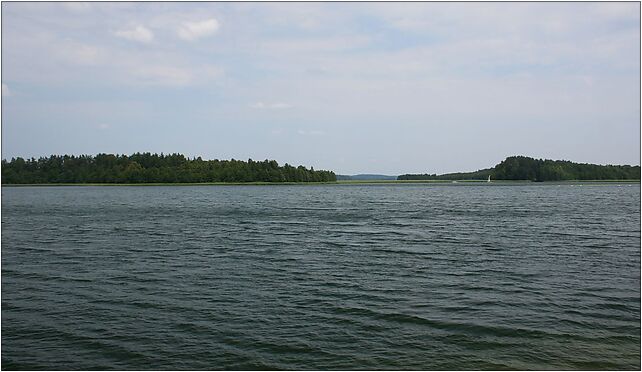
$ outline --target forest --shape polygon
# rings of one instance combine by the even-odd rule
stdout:
[[[452,173],[439,175],[433,174],[407,174],[398,176],[398,180],[485,180],[490,175],[493,180],[527,180],[539,182],[546,181],[587,180],[640,180],[640,166],[620,165],[602,165],[579,163],[563,160],[536,159],[524,156],[511,156],[492,168],[479,170],[475,172],[463,173]]]
[[[308,169],[302,166],[295,167],[288,164],[281,166],[274,160],[254,161],[250,159],[246,161],[234,160],[204,160],[199,157],[190,159],[180,154],[161,155],[147,152],[130,155],[99,154],[95,156],[87,155],[52,155],[48,157],[32,158],[26,160],[20,157],[2,161],[2,184],[82,183],[193,183],[216,182],[323,182],[336,181],[336,175],[331,171]]]
[[[406,174],[398,176],[396,180],[486,180],[491,173],[493,169],[483,169],[473,172],[464,172],[441,174],[442,175],[434,174]]]

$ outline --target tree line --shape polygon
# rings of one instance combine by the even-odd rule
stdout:
[[[399,180],[486,180],[491,173],[492,169],[484,169],[473,172],[465,172],[451,173],[439,175],[435,174],[407,174],[401,175],[396,178]]]
[[[549,160],[535,159],[523,156],[511,156],[495,166],[493,173],[494,178],[506,180],[558,181],[565,180],[605,180],[640,179],[640,166],[620,165],[601,165],[581,163],[576,163],[564,160]]]
[[[398,176],[398,180],[480,180],[487,179],[489,175],[495,180],[529,180],[538,182],[545,181],[586,180],[622,180],[627,179],[640,180],[640,166],[620,165],[602,165],[579,163],[563,160],[536,159],[524,156],[510,156],[492,168],[465,173],[452,173],[440,175],[432,174],[407,174]]]
[[[251,159],[247,161],[235,160],[204,160],[199,157],[190,159],[181,154],[152,154],[148,152],[128,155],[100,154],[95,156],[87,155],[52,155],[48,157],[25,159],[20,157],[2,160],[2,184],[77,183],[189,183],[212,182],[325,182],[336,181],[336,175],[331,171],[308,169],[303,166],[294,167],[288,164],[281,166],[274,160],[255,161]]]

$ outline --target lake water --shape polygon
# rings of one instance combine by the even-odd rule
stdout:
[[[116,187],[2,187],[2,369],[640,369],[640,184],[425,185],[363,185]]]

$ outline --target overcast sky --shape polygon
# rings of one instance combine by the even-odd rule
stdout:
[[[138,3],[2,3],[2,8],[2,157],[108,153],[177,152],[206,159],[270,159],[348,174],[469,171],[489,167],[513,154],[605,164],[640,164],[640,3]]]

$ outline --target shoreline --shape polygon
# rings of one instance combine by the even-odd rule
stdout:
[[[91,186],[197,186],[291,186],[295,185],[300,186],[329,185],[366,185],[389,184],[405,185],[412,184],[424,184],[447,185],[455,184],[460,185],[472,184],[477,185],[489,183],[485,180],[387,180],[340,180],[342,181],[328,182],[212,182],[190,183],[49,183],[27,184],[2,184],[1,187],[45,187],[68,186],[78,186],[82,187]],[[575,184],[579,183],[598,184],[612,184],[616,183],[631,184],[640,184],[641,180],[582,180],[552,181],[536,182],[528,180],[498,180],[496,181],[491,181],[490,184],[501,185],[530,185]]]

